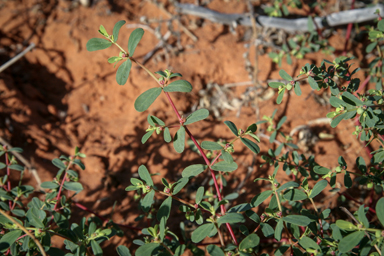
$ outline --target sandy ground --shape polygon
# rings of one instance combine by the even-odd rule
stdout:
[[[62,154],[71,155],[77,145],[88,157],[84,160],[86,171],[80,171],[80,180],[85,190],[75,197],[81,203],[102,215],[112,218],[116,223],[145,227],[145,223],[135,223],[134,218],[140,213],[133,199],[133,192],[127,193],[124,189],[141,164],[145,164],[152,173],[161,173],[153,178],[160,187],[162,176],[171,182],[177,181],[184,167],[194,163],[202,163],[202,158],[188,149],[180,155],[176,153],[171,145],[165,144],[160,136],[153,136],[146,145],[142,145],[140,140],[148,125],[146,118],[149,113],[155,115],[171,124],[177,120],[165,97],[161,96],[148,111],[141,113],[135,111],[133,103],[139,94],[156,85],[146,73],[134,66],[127,84],[120,87],[115,80],[115,70],[106,58],[118,55],[118,49],[112,47],[106,50],[95,52],[86,52],[85,45],[90,38],[99,36],[97,32],[100,23],[110,32],[117,21],[125,19],[131,28],[123,26],[120,32],[119,41],[124,48],[130,34],[145,16],[149,20],[169,20],[167,14],[149,1],[98,1],[88,8],[71,1],[3,0],[0,4],[0,63],[4,63],[32,42],[36,44],[36,48],[15,64],[0,74],[0,136],[14,146],[22,147],[25,151],[23,155],[35,166],[42,181],[50,181],[57,171],[50,161]],[[224,90],[223,84],[250,81],[243,56],[250,39],[245,37],[251,28],[237,27],[232,34],[228,27],[190,16],[183,16],[181,21],[199,40],[195,42],[182,31],[175,20],[170,24],[181,36],[171,35],[167,42],[168,50],[160,49],[146,64],[150,70],[155,71],[167,68],[183,74],[183,78],[191,82],[194,89],[190,94],[171,94],[181,114],[186,115],[199,105],[200,94],[208,91],[210,83],[216,83]],[[322,93],[312,93],[308,84],[302,83],[302,97],[292,94],[284,98],[283,104],[275,105],[276,95],[252,90],[252,85],[231,87],[225,92],[229,99],[239,99],[228,103],[237,103],[248,97],[241,109],[237,106],[220,111],[218,116],[211,116],[206,120],[192,126],[192,131],[198,140],[231,139],[231,134],[222,121],[230,120],[243,129],[278,108],[277,117],[287,116],[287,121],[281,130],[287,134],[294,128],[309,121],[324,117],[331,107],[327,105],[321,105],[313,96]],[[333,139],[320,139],[305,154],[315,153],[317,163],[331,168],[337,166],[337,157],[342,154],[352,168],[357,155],[369,159],[358,140],[352,135],[353,123],[344,121],[334,130],[327,124],[312,126],[312,134],[326,133],[332,135]],[[234,157],[239,164],[238,170],[230,175],[228,188],[224,190],[224,194],[231,193],[245,177],[249,167],[253,171],[240,191],[239,202],[249,201],[254,195],[261,192],[267,184],[253,183],[254,178],[267,176],[274,171],[266,167],[260,168],[262,161],[260,156],[276,146],[269,143],[267,139],[262,139],[260,154],[254,158],[252,153],[240,144],[236,144]],[[265,54],[258,57],[258,80],[265,86],[267,79],[277,79],[280,68]],[[333,60],[336,56],[317,53],[289,65],[284,62],[281,68],[293,76],[298,75],[300,67],[309,62],[319,64],[325,58]],[[222,12],[246,13],[247,5],[241,1],[214,0],[207,7]],[[147,29],[135,55],[139,61],[160,41]],[[106,244],[110,250],[121,244],[130,246],[137,233],[125,229],[125,238],[115,238]],[[329,38],[330,44],[339,51],[343,51],[345,30],[340,29]],[[354,62],[357,67],[361,61],[362,42],[351,41],[348,47],[354,49],[354,54],[361,59]],[[160,25],[160,32],[163,36],[168,31],[167,22],[153,22],[148,25],[153,29]],[[28,172],[24,177],[24,182],[37,185],[32,175]],[[277,178],[283,182],[290,179],[282,170]],[[75,219],[91,214],[76,209]],[[333,198],[324,208],[334,208],[337,196]],[[192,181],[192,187],[202,181],[205,177],[199,177]],[[255,51],[250,50],[250,59],[254,64]],[[216,102],[216,107],[223,106],[221,99]],[[258,129],[265,132],[266,126],[262,125]],[[165,8],[174,14],[174,8],[170,7]],[[359,78],[363,80],[365,75],[360,71]],[[17,184],[17,172],[12,181]],[[218,93],[217,89],[206,100]],[[188,199],[190,193],[186,191],[184,195]],[[324,197],[333,195],[325,192]],[[116,201],[116,205],[112,213],[112,207]],[[262,212],[264,205],[257,211]]]

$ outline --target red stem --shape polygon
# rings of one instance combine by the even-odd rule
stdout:
[[[347,47],[350,37],[353,24],[351,23],[349,23],[347,27],[346,39],[343,52],[342,54],[345,55],[347,50]],[[351,6],[351,10],[355,9],[354,8],[354,6],[355,0],[352,0]]]
[[[96,216],[103,221],[106,222],[109,220],[105,218],[96,213],[89,209],[85,206],[79,203],[75,202],[74,201],[74,205],[79,208],[92,214]],[[143,229],[136,227],[134,227],[127,225],[114,223],[117,225],[121,227],[127,228],[133,230],[137,230],[141,231]]]
[[[222,201],[222,197],[220,191],[216,177],[214,172],[211,168],[211,164],[209,160],[204,152],[194,137],[186,126],[184,126],[186,132],[194,143],[197,148],[202,156],[205,162],[208,166],[212,177],[219,201]],[[180,115],[169,94],[170,93],[164,92],[170,104],[178,118],[181,125],[183,124],[183,120]],[[238,244],[237,240],[229,223],[225,223],[231,236],[236,246],[238,245]],[[222,215],[224,215],[226,211],[224,205],[220,205]]]
[[[7,148],[8,147],[4,146],[3,147],[5,151],[5,155],[7,170],[7,187],[9,193],[11,191],[10,174],[9,162]],[[9,200],[9,206],[11,209],[12,205],[12,201],[10,200]]]
[[[347,194],[343,192],[343,193],[338,192],[339,195],[343,195],[344,196],[348,199],[353,201],[361,205],[362,203],[358,201],[352,197]],[[369,206],[369,211],[373,213],[374,214],[376,214],[376,211],[370,207]]]
[[[59,191],[57,196],[56,199],[57,200],[55,205],[54,207],[54,211],[56,211],[61,195],[62,190],[64,182],[65,182],[67,174],[67,171],[68,167],[65,171],[65,172],[64,176],[60,185]],[[67,164],[70,165],[70,163]]]

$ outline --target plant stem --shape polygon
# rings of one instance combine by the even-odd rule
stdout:
[[[10,174],[9,162],[8,153],[7,148],[8,150],[7,146],[3,146],[3,147],[5,151],[5,158],[6,164],[7,168],[6,166],[7,176],[7,189],[9,193],[11,191]],[[9,206],[11,209],[12,204],[11,200],[9,200]]]
[[[322,238],[324,238],[324,233],[323,228],[322,221],[319,217],[319,213],[315,204],[313,200],[313,198],[309,198],[317,214],[320,227],[320,233]]]
[[[217,228],[220,241],[220,243],[223,249],[225,246],[223,238],[222,233],[219,226],[216,224],[216,228]]]
[[[105,218],[89,209],[85,206],[79,203],[75,202],[73,202],[75,206],[94,215],[103,221],[106,222],[109,220]],[[142,229],[140,228],[127,225],[115,223],[113,223],[121,227],[127,228],[128,229],[141,231]]]
[[[40,251],[43,256],[46,256],[46,254],[41,244],[38,239],[27,230],[24,226],[20,224],[14,219],[9,215],[1,209],[0,208],[0,213],[3,215],[9,220],[13,223],[27,235],[33,240],[38,247]]]
[[[60,200],[62,190],[65,180],[66,180],[67,172],[73,161],[73,159],[71,159],[66,168],[64,174],[64,176],[60,185],[59,191],[57,196],[56,199],[57,200],[53,210],[56,211],[57,209],[58,204]]]
[[[197,147],[205,162],[209,167],[212,176],[219,201],[222,201],[222,197],[220,191],[214,171],[211,169],[211,165],[209,160],[197,141],[196,140],[187,127],[185,125],[185,130],[195,145]],[[178,119],[179,119],[180,124],[183,125],[183,120],[173,102],[168,92],[163,91],[165,94]],[[155,80],[157,84],[161,86],[158,80],[154,74],[143,65],[130,56],[129,59],[134,62],[142,68]],[[225,223],[233,240],[236,246],[238,244],[237,240],[229,223]],[[225,215],[226,210],[224,206],[225,205],[220,205],[222,215]]]
[[[172,255],[174,255],[174,254],[170,248],[162,242],[159,243]]]

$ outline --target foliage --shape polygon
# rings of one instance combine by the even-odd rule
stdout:
[[[172,93],[190,93],[194,87],[187,81],[180,79],[181,74],[166,70],[152,72],[132,57],[143,36],[144,30],[136,29],[130,35],[127,51],[117,44],[119,30],[125,22],[120,20],[115,26],[111,36],[102,25],[98,31],[104,38],[91,38],[86,45],[89,51],[103,50],[115,44],[120,50],[120,55],[108,58],[108,63],[121,63],[117,70],[116,80],[119,85],[126,84],[133,62],[143,68],[156,82],[156,86],[142,93],[134,102],[135,110],[145,112],[161,94],[165,96],[173,110],[178,122],[176,126],[153,115],[149,114],[147,119],[149,126],[141,141],[147,144],[149,137],[162,134],[165,143],[171,143],[178,154],[186,151],[186,138],[190,138],[203,160],[201,164],[193,164],[183,169],[181,178],[171,182],[162,177],[162,184],[155,184],[151,177],[155,174],[144,165],[139,166],[137,178],[132,177],[126,191],[133,191],[143,214],[136,219],[146,219],[149,227],[139,228],[143,236],[133,242],[138,246],[134,255],[183,255],[187,250],[194,255],[205,255],[202,242],[208,238],[205,249],[209,255],[262,255],[263,244],[270,239],[277,245],[273,255],[282,255],[288,252],[292,255],[381,255],[384,250],[383,232],[384,218],[383,179],[384,157],[383,142],[383,82],[380,76],[375,76],[376,89],[360,94],[360,80],[352,77],[359,69],[351,70],[350,58],[341,57],[331,61],[325,61],[319,66],[307,64],[302,68],[299,76],[295,79],[282,69],[279,73],[284,82],[270,82],[269,86],[278,90],[277,103],[283,102],[285,92],[293,90],[297,95],[301,95],[301,81],[307,81],[313,90],[329,89],[332,95],[330,102],[335,109],[326,115],[332,119],[331,127],[335,127],[343,120],[358,120],[354,134],[369,145],[374,139],[381,144],[380,148],[372,153],[372,161],[367,164],[362,157],[356,159],[356,172],[339,156],[337,168],[331,170],[317,163],[314,156],[308,157],[298,152],[290,137],[281,131],[286,116],[275,122],[276,110],[271,117],[264,117],[262,121],[239,128],[229,120],[223,122],[232,134],[229,141],[197,141],[189,128],[209,117],[209,110],[198,109],[186,117],[181,116],[171,98]],[[35,255],[39,253],[53,255],[103,255],[101,243],[113,236],[123,234],[117,224],[97,217],[84,218],[78,223],[69,223],[73,207],[86,208],[72,200],[82,189],[75,168],[85,169],[80,159],[86,156],[76,148],[75,154],[69,157],[63,156],[51,161],[58,170],[55,180],[42,183],[41,187],[46,190],[44,201],[34,196],[26,206],[22,201],[34,192],[33,187],[22,185],[11,188],[10,181],[11,170],[23,172],[24,168],[18,164],[12,154],[22,149],[0,146],[0,156],[5,156],[5,163],[0,163],[0,169],[6,169],[7,174],[1,178],[0,224],[2,229],[0,237],[0,249],[2,253],[14,255]],[[260,154],[259,139],[256,133],[259,125],[267,123],[271,143],[281,138],[285,139],[275,150],[269,149],[261,157],[264,165],[273,166],[274,172],[266,178],[254,179],[255,184],[268,183],[267,189],[256,195],[249,201],[229,207],[238,194],[234,193],[224,196],[222,189],[227,184],[226,175],[239,169],[234,157],[235,145],[242,144],[253,154]],[[378,201],[374,209],[363,204],[352,214],[344,208],[350,219],[341,219],[330,209],[319,210],[315,202],[324,190],[341,191],[336,186],[337,176],[342,176],[345,188],[350,188],[355,184],[363,185],[375,195],[371,197]],[[376,49],[379,57],[371,66],[371,74],[382,73],[383,39],[384,24],[381,20],[375,29],[368,33],[373,44],[367,50]],[[187,201],[180,196],[180,192],[198,175],[207,175],[213,177],[208,187],[200,186],[193,201]],[[170,230],[172,209],[183,213],[187,222],[197,226],[189,236],[184,222],[180,222],[180,232]],[[51,246],[51,238],[54,234],[63,238],[67,253]],[[281,169],[293,180],[281,184],[276,178]],[[120,245],[117,249],[118,256],[132,255],[127,247]],[[163,201],[159,207],[154,206],[155,198]],[[266,206],[260,216],[255,209]],[[176,132],[171,135],[170,128],[177,128]],[[377,219],[371,217],[370,213],[376,213]],[[347,81],[345,86],[337,81]]]

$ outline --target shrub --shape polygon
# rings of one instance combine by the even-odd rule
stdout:
[[[278,89],[277,103],[281,103],[285,92],[293,90],[297,95],[301,96],[300,81],[307,81],[313,90],[331,89],[330,103],[335,109],[326,116],[332,119],[331,126],[335,127],[343,120],[356,120],[356,128],[354,134],[369,145],[375,139],[381,146],[373,152],[371,162],[367,164],[361,156],[356,159],[356,170],[348,166],[342,156],[338,160],[339,166],[332,170],[320,165],[313,156],[308,157],[299,153],[289,137],[279,130],[287,118],[285,116],[273,127],[274,114],[264,120],[239,129],[231,120],[223,122],[234,136],[228,141],[206,141],[198,142],[188,127],[209,117],[209,110],[199,109],[185,117],[180,115],[171,97],[174,92],[188,93],[192,91],[192,85],[187,81],[178,78],[183,75],[167,70],[152,72],[134,58],[134,52],[145,31],[136,28],[130,35],[127,51],[117,44],[119,30],[126,22],[120,21],[114,26],[111,36],[102,25],[98,32],[105,38],[91,38],[87,44],[87,51],[103,50],[115,44],[120,50],[119,55],[108,58],[108,63],[121,63],[117,70],[116,80],[119,85],[126,84],[133,62],[144,69],[156,82],[156,86],[142,93],[133,104],[138,112],[146,111],[162,93],[167,99],[179,123],[175,134],[171,135],[168,123],[153,115],[148,115],[149,127],[141,140],[144,144],[154,134],[162,134],[165,143],[172,143],[176,152],[181,153],[185,151],[186,137],[190,138],[205,163],[185,167],[179,180],[171,181],[162,178],[162,184],[154,184],[151,171],[143,164],[138,168],[138,178],[131,178],[127,191],[135,191],[142,214],[138,219],[147,218],[149,226],[140,230],[146,237],[133,241],[138,246],[135,255],[182,255],[188,251],[194,255],[205,255],[203,248],[211,255],[260,255],[264,239],[272,238],[276,246],[275,255],[282,255],[287,252],[293,255],[381,255],[384,250],[383,233],[384,218],[383,179],[384,142],[382,137],[384,127],[382,74],[384,21],[378,22],[377,28],[371,30],[368,35],[373,42],[367,47],[367,51],[377,50],[377,57],[370,63],[371,77],[377,88],[360,93],[365,84],[361,85],[359,80],[352,77],[359,69],[351,70],[350,58],[341,57],[332,61],[325,61],[319,66],[307,64],[302,68],[299,76],[295,79],[282,70],[278,73],[285,82],[270,82],[268,86]],[[86,157],[76,149],[74,156],[62,156],[51,162],[60,170],[53,181],[43,183],[41,187],[47,190],[44,201],[34,197],[24,206],[22,199],[33,193],[33,187],[22,185],[12,188],[9,179],[12,170],[23,171],[23,167],[17,164],[11,153],[22,151],[18,148],[0,147],[0,156],[5,155],[5,163],[0,163],[0,169],[6,168],[7,174],[1,178],[0,223],[2,227],[0,249],[3,254],[22,255],[48,254],[56,255],[102,255],[101,243],[115,235],[123,235],[118,225],[99,217],[83,218],[80,223],[69,223],[73,206],[88,210],[71,199],[83,189],[77,181],[78,175],[73,167],[85,169],[79,158]],[[266,165],[274,167],[274,173],[267,178],[256,178],[255,183],[261,180],[271,184],[269,188],[254,196],[251,201],[238,204],[227,210],[225,206],[238,195],[234,193],[224,196],[221,188],[226,185],[225,175],[239,169],[232,156],[236,143],[242,143],[254,154],[260,153],[257,125],[268,122],[271,142],[281,135],[286,140],[274,150],[270,149],[261,157]],[[351,188],[354,183],[365,186],[370,192],[370,199],[377,202],[374,208],[363,204],[353,213],[343,207],[343,211],[349,216],[349,220],[342,219],[330,209],[320,210],[314,200],[326,188],[345,196],[336,185],[336,176],[343,176],[345,188]],[[197,175],[208,175],[212,178],[211,189],[201,185],[197,190],[194,201],[187,201],[179,196],[179,192]],[[187,220],[198,225],[189,238],[186,234],[184,222],[179,225],[182,238],[169,228],[171,209],[182,212]],[[66,253],[50,245],[53,234],[65,238],[65,248],[72,253]],[[280,168],[293,179],[282,185],[275,179]],[[131,255],[130,250],[122,245],[117,248],[118,255]],[[269,200],[264,212],[259,216],[254,209]],[[159,207],[154,207],[154,198],[160,196],[165,198]],[[75,192],[71,197],[64,196],[63,190]],[[255,223],[257,229],[249,230],[247,223]],[[335,79],[347,81],[347,86],[340,85]],[[212,238],[205,244],[200,243],[208,237]],[[181,205],[176,210],[176,201]],[[284,147],[291,148],[282,153]]]

